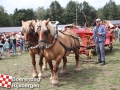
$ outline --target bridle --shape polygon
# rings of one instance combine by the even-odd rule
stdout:
[[[33,27],[29,27],[30,29],[29,28],[29,33],[28,34],[33,37],[30,39],[26,39],[23,41],[27,42],[26,41],[29,43],[24,45],[28,48],[33,46],[38,43],[37,42],[37,40],[34,44],[34,40],[35,34],[37,35],[37,33],[35,33],[35,31]],[[22,31],[25,33],[26,33],[26,30]]]
[[[46,35],[46,39],[42,40],[38,40],[38,43],[43,43],[43,46],[39,47],[42,51],[43,50],[46,48],[47,44],[46,43],[48,42],[50,31],[47,26],[47,30],[43,33]],[[40,27],[39,25],[38,30],[41,31],[41,26]]]

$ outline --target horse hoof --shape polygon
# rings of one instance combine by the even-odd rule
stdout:
[[[59,84],[52,84],[52,87],[55,88],[59,87]]]
[[[38,78],[38,73],[34,73],[32,74],[33,78]]]
[[[75,68],[75,71],[80,71],[80,68]]]
[[[50,84],[52,84],[52,79],[50,79]]]
[[[41,73],[39,73],[38,76],[40,78],[45,78],[45,76]]]
[[[43,68],[43,71],[47,71],[47,68]]]
[[[52,87],[59,87],[59,81],[55,80],[52,80]]]
[[[52,85],[55,86],[59,86],[59,81],[58,80],[54,80],[53,78],[52,83]]]
[[[61,74],[65,74],[68,73],[64,70],[61,70],[60,73]]]
[[[37,76],[41,79],[42,78],[45,78],[45,76]]]
[[[34,76],[33,78],[38,78],[38,76]]]
[[[33,78],[38,78],[38,75],[34,74],[33,73]]]

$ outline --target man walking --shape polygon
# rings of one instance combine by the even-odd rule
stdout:
[[[101,66],[105,65],[105,51],[104,47],[106,32],[107,34],[105,27],[105,26],[100,24],[101,20],[99,18],[97,19],[96,20],[96,26],[94,27],[93,34],[92,38],[94,38],[94,40],[96,47],[96,51],[98,58],[98,62],[96,62],[96,64],[101,63]]]

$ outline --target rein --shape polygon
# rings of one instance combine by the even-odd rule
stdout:
[[[70,36],[75,39],[80,40],[78,38],[73,36],[74,35],[69,34],[65,34],[63,30],[63,33],[62,31],[58,31],[65,35]],[[69,32],[68,31],[68,33],[69,33]]]

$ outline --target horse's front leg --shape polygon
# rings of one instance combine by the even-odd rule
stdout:
[[[66,73],[66,68],[67,58],[65,57],[63,57],[63,67],[60,72],[61,73]]]
[[[42,69],[44,70],[42,71],[47,70],[47,62],[48,61],[44,60]]]
[[[62,56],[58,56],[56,60],[55,66],[53,68],[53,74],[52,85],[55,86],[59,86],[59,82],[58,73],[57,73],[60,62],[61,62]]]
[[[35,54],[30,54],[30,55],[32,59],[33,71],[33,75],[31,75],[35,78],[39,77],[38,76],[38,73],[36,69],[36,63],[35,58]]]
[[[51,71],[50,82],[51,83],[52,83],[53,75],[53,65],[51,60],[45,60],[48,61],[49,66]]]
[[[43,75],[42,67],[43,65],[43,57],[45,56],[41,55],[40,56],[39,65],[40,67],[40,71],[38,75],[39,78],[45,77]]]

